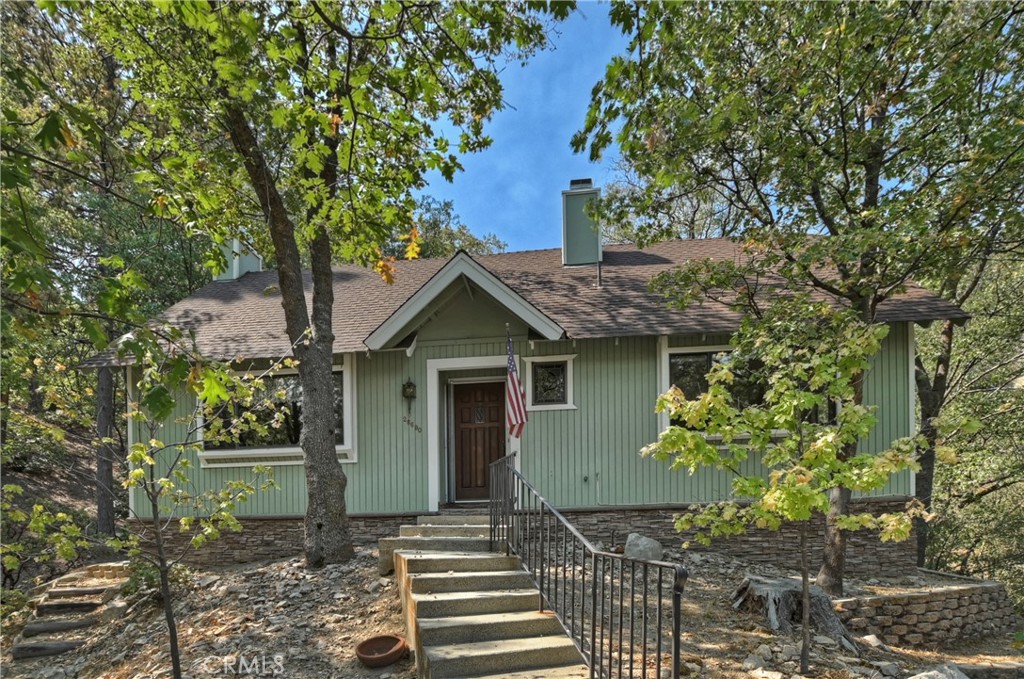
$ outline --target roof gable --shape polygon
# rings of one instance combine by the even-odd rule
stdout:
[[[464,277],[477,286],[545,339],[553,340],[565,337],[565,330],[557,323],[463,251],[459,251],[439,270],[372,332],[367,337],[364,342],[369,349],[376,350],[392,347],[406,335],[402,332],[450,287]]]

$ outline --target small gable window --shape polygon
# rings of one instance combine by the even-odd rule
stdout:
[[[525,358],[528,368],[526,372],[527,382],[526,386],[528,410],[555,410],[574,409],[573,394],[573,374],[572,370],[574,355],[570,356],[550,356]]]

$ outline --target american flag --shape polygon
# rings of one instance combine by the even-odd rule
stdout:
[[[511,337],[508,336],[507,346],[508,354],[506,389],[507,401],[507,422],[511,436],[518,439],[521,435],[527,418],[525,402],[525,393],[520,381],[515,359]]]

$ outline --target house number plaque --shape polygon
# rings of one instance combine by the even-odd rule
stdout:
[[[403,416],[402,421],[408,426],[413,429],[418,433],[422,433],[422,427],[416,423],[407,416]]]

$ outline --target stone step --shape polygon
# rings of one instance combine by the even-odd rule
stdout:
[[[491,548],[489,538],[473,537],[391,537],[378,540],[379,552],[379,571],[381,575],[386,575],[394,569],[394,552],[398,550],[475,552],[489,552]]]
[[[511,639],[429,647],[424,649],[426,675],[432,679],[492,675],[508,677],[510,673],[523,670],[566,666],[582,661],[578,651],[570,640],[562,634],[524,639]],[[550,676],[544,671],[543,676]]]
[[[589,668],[582,664],[574,664],[561,667],[552,667],[514,672],[502,672],[484,675],[473,675],[473,677],[464,677],[459,679],[587,679],[591,676]]]
[[[490,538],[490,526],[446,524],[448,525],[405,525],[400,527],[400,537],[471,537]]]
[[[20,659],[42,657],[56,655],[73,650],[83,645],[85,640],[45,640],[26,642],[21,642],[12,647],[10,651],[13,659]]]
[[[478,514],[449,514],[445,515],[433,515],[417,516],[417,525],[479,525],[488,526],[490,522],[490,515]]]
[[[405,571],[412,574],[427,573],[462,572],[480,572],[518,570],[519,562],[517,557],[488,552],[464,552],[424,551],[402,550],[394,554],[405,561]]]
[[[415,614],[418,619],[498,613],[519,611],[538,610],[540,605],[540,596],[538,591],[530,589],[463,592],[451,592],[428,594],[414,594],[410,595],[415,607]]]
[[[512,612],[478,615],[431,618],[422,618],[418,621],[420,642],[425,646],[431,646],[503,639],[533,637],[563,634],[562,627],[553,614],[534,611],[519,611]]]
[[[36,616],[58,615],[70,613],[82,613],[94,611],[102,605],[101,601],[71,599],[60,599],[52,601],[45,600],[37,605],[35,611]]]
[[[416,573],[409,576],[410,590],[414,593],[427,593],[518,589],[533,587],[533,582],[528,573],[521,570],[504,570],[498,571],[423,573]]]
[[[61,587],[48,590],[47,595],[49,599],[72,598],[85,597],[103,595],[107,593],[110,588],[99,586],[97,587]]]
[[[78,629],[89,627],[95,624],[95,619],[91,617],[76,619],[56,619],[34,620],[26,624],[22,632],[22,637],[30,637],[39,635]]]

